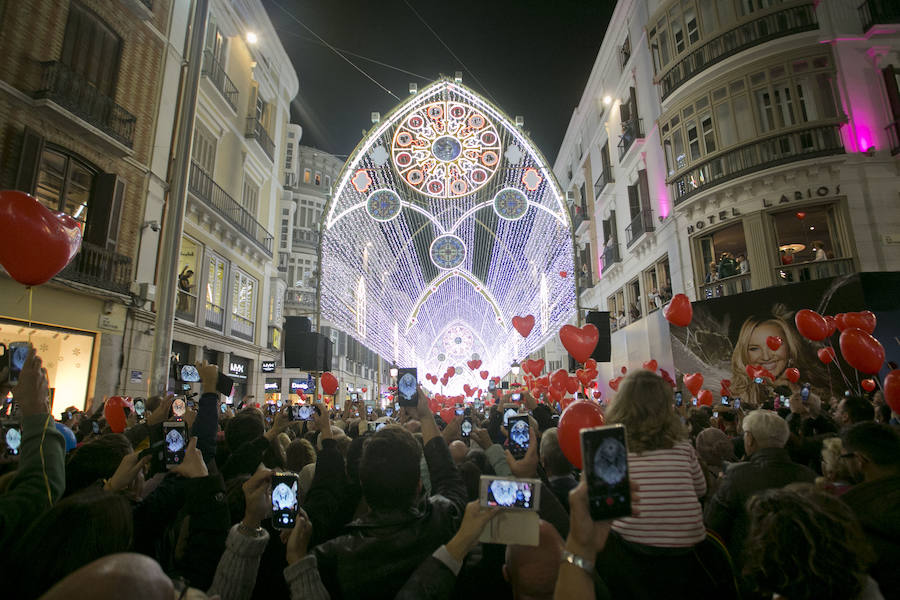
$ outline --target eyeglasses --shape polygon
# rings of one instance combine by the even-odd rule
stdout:
[[[184,600],[190,587],[188,580],[182,577],[176,577],[172,579],[173,586],[177,595],[177,600]]]

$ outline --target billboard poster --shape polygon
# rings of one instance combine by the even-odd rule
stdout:
[[[900,273],[858,273],[830,279],[805,281],[693,303],[693,321],[686,327],[670,327],[673,360],[678,377],[695,372],[703,375],[704,385],[716,398],[721,393],[753,406],[760,406],[781,395],[798,395],[807,382],[812,394],[821,400],[841,398],[846,390],[860,392],[860,381],[869,375],[860,374],[843,360],[839,347],[840,331],[820,342],[809,341],[797,332],[794,317],[800,309],[810,309],[824,315],[871,310],[878,317],[874,335],[885,347],[886,361],[877,379],[884,376],[900,358]],[[819,360],[818,350],[832,346],[837,357],[830,365]],[[758,377],[760,367],[773,377]]]

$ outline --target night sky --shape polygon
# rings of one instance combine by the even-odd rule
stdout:
[[[292,121],[304,126],[302,144],[318,147],[343,158],[352,151],[370,125],[370,112],[388,113],[399,102],[317,40],[314,33],[343,52],[353,62],[400,99],[408,98],[408,83],[415,82],[421,88],[442,74],[452,76],[455,71],[463,71],[463,83],[496,103],[508,116],[524,115],[525,128],[548,160],[553,163],[572,113],[581,96],[615,4],[614,0],[516,0],[510,1],[458,0],[446,2],[406,0],[262,0],[300,79],[300,91],[292,107]],[[415,9],[451,51],[420,21],[410,6]],[[373,59],[396,68],[385,67],[365,59]]]

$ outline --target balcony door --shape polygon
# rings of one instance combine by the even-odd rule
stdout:
[[[112,28],[94,13],[76,2],[69,4],[69,11],[60,58],[61,62],[108,98],[114,99],[121,51],[121,39]]]

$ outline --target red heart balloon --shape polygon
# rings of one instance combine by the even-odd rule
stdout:
[[[564,369],[559,369],[550,376],[550,384],[555,387],[564,387],[568,379],[568,372]]]
[[[830,337],[835,331],[837,327],[837,323],[835,317],[830,315],[826,315],[822,317],[825,319],[828,326],[828,337]]]
[[[683,377],[685,385],[693,396],[697,396],[704,382],[704,378],[702,374],[698,372],[694,373],[688,374]]]
[[[473,360],[475,359],[467,361],[467,365],[469,369],[473,371],[478,370],[482,363],[482,361],[480,360]]]
[[[393,402],[394,400],[394,396],[393,394],[389,394],[387,397],[390,402]]]
[[[866,374],[874,374],[879,372],[885,360],[885,353],[882,344],[867,332],[855,327],[850,327],[842,332],[839,341],[841,352],[846,362],[859,371]]]
[[[863,312],[845,313],[843,321],[846,328],[854,327],[862,330],[870,335],[874,333],[876,327],[877,321],[875,314],[870,311],[861,311]]]
[[[467,397],[471,397],[474,393],[475,391],[476,390],[467,384],[465,384],[464,387],[465,394]]]
[[[545,364],[545,359],[536,359],[531,361],[532,368],[531,373],[534,377],[539,377],[543,371]]]
[[[828,337],[829,326],[826,320],[819,314],[814,311],[807,309],[802,309],[797,312],[795,316],[795,323],[798,330],[801,335],[806,338],[813,341],[821,341]]]
[[[362,387],[361,390],[364,394],[365,393],[368,391],[367,387]]]
[[[524,317],[516,316],[512,317],[512,324],[522,337],[528,337],[534,327],[535,321],[535,317],[532,315],[528,315]]]
[[[126,407],[133,411],[132,397],[113,396],[108,398],[104,405],[104,416],[113,433],[123,433],[127,425],[124,409]]]
[[[783,339],[778,336],[768,336],[766,340],[767,345],[773,352],[779,349],[783,343]]]
[[[334,395],[338,388],[339,384],[337,378],[330,372],[326,372],[322,374],[320,381],[321,381],[322,388],[326,395]]]
[[[559,273],[562,278],[566,278],[568,276],[568,272],[566,271],[560,271]]]
[[[594,380],[590,382],[589,387],[595,389],[598,387],[598,382]]]
[[[568,460],[577,468],[582,468],[582,463],[580,433],[582,429],[602,426],[605,422],[602,411],[596,402],[576,401],[567,406],[560,417],[558,429],[558,439],[560,447]]]
[[[861,380],[861,385],[864,390],[868,392],[871,392],[875,390],[877,386],[875,380],[870,378]]]
[[[693,313],[690,301],[685,294],[676,294],[664,309],[663,313],[665,318],[671,323],[678,326],[685,327],[691,323]]]
[[[501,381],[501,377],[497,376],[496,376],[491,379],[496,383],[494,384],[499,384]]]
[[[619,386],[623,377],[620,376],[613,379],[609,380],[608,385],[609,383],[609,387],[615,391],[618,391]]]
[[[446,375],[448,379],[453,377],[455,375],[456,371],[455,367],[451,366],[446,370]]]
[[[592,394],[594,399],[595,399],[599,400],[602,396],[602,392],[600,391],[594,391]]]
[[[794,367],[791,367],[785,370],[785,375],[788,380],[793,383],[797,383],[800,378],[800,370]]]
[[[51,211],[33,197],[23,192],[12,190],[0,191],[0,263],[14,280],[26,286],[42,285],[61,271],[80,250],[82,234],[79,223],[67,215]]]
[[[582,369],[578,369],[576,372],[577,380],[584,386],[588,386],[591,382],[592,379],[591,374],[589,371]]]
[[[836,357],[834,350],[830,347],[821,348],[817,351],[817,355],[820,361],[824,364],[830,364]]]
[[[626,366],[622,366],[620,369],[620,371],[623,375],[627,374],[627,368]]]
[[[585,325],[580,329],[572,325],[564,325],[559,332],[559,337],[564,347],[575,360],[580,363],[584,363],[591,355],[596,347],[599,340],[599,332],[596,326],[590,323]]]
[[[479,372],[480,376],[483,380],[486,380],[488,378],[489,374],[489,372],[485,370]]]
[[[900,370],[892,370],[886,377],[884,381],[884,394],[886,403],[889,405],[894,413],[900,414]]]
[[[442,377],[440,380],[442,386],[447,386],[449,379],[445,376],[446,377]]]
[[[446,423],[450,423],[454,419],[455,415],[455,407],[447,407],[441,409],[440,414],[442,420]]]
[[[654,359],[650,360],[645,362],[642,365],[644,369],[654,372],[658,369],[658,362]]]
[[[584,368],[587,370],[596,370],[597,368],[597,361],[592,358],[591,358],[584,362]]]
[[[577,377],[568,377],[565,386],[565,388],[568,393],[573,394],[578,391],[579,387],[579,381]]]
[[[705,406],[712,406],[713,398],[712,391],[705,389],[701,390],[697,396],[699,404]]]

